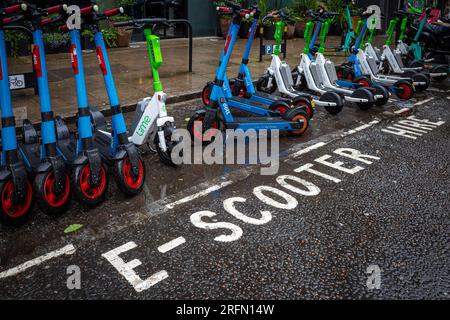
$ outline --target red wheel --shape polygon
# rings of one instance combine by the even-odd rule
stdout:
[[[54,171],[42,173],[37,175],[34,183],[36,194],[37,204],[40,210],[44,213],[50,215],[54,215],[59,214],[66,210],[66,207],[70,199],[71,189],[70,182],[70,178],[66,173],[65,180],[64,190],[60,193],[55,193],[54,187],[55,183],[55,178]]]
[[[90,165],[91,164],[87,163],[83,165],[76,166],[72,172],[72,176],[73,190],[76,197],[79,202],[83,204],[91,206],[95,206],[101,203],[105,200],[108,187],[108,177],[106,167],[102,164],[101,166],[99,182],[95,185],[91,183],[91,172]]]
[[[311,105],[312,104],[307,103],[304,101],[300,101],[295,104],[296,109],[298,107],[303,109],[305,110],[309,120],[313,118],[314,114],[314,110]]]
[[[28,180],[26,183],[26,194],[21,202],[16,202],[13,200],[15,196],[15,187],[12,179],[0,182],[1,205],[0,216],[0,222],[6,225],[14,226],[18,226],[24,224],[29,218],[30,214],[32,210],[33,200],[33,192],[31,183]]]
[[[403,82],[396,85],[396,93],[398,97],[402,100],[409,100],[413,97],[414,93],[414,89],[412,85],[411,84],[406,82]]]
[[[117,161],[116,162],[114,167],[115,169],[115,176],[119,189],[125,194],[129,196],[133,196],[139,194],[142,190],[145,180],[146,171],[143,161],[139,158],[139,174],[135,177],[133,176],[131,162],[128,156],[127,158]]]
[[[372,85],[365,79],[360,79],[356,82],[359,84],[363,86],[364,87],[369,87]]]
[[[202,94],[202,100],[204,105],[207,106],[209,104],[210,96],[212,89],[212,85],[208,83],[203,89]]]
[[[190,133],[193,140],[198,141],[205,142],[203,143],[211,142],[213,137],[215,136],[216,132],[215,130],[209,130],[203,133],[203,124],[205,117],[205,110],[200,110],[194,114],[191,118],[188,123],[187,128]],[[214,121],[212,125],[211,129],[216,129],[217,131],[219,127],[217,121]]]
[[[278,106],[274,108],[274,111],[279,113],[282,117],[289,109],[283,106]]]

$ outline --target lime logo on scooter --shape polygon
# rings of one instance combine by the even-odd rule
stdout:
[[[77,53],[76,46],[74,43],[71,47],[71,52],[70,50],[71,57],[71,61],[73,70],[75,75],[78,75],[79,72],[78,65]]]
[[[146,130],[151,123],[151,118],[149,116],[145,116],[142,122],[140,123],[138,127],[137,134],[140,136],[144,136]]]
[[[41,63],[39,46],[34,45],[32,49],[33,55],[33,66],[37,77],[42,77],[42,68]]]
[[[101,70],[103,74],[103,75],[107,75],[108,72],[107,71],[106,64],[104,59],[103,52],[101,47],[97,47],[96,51],[98,60]]]

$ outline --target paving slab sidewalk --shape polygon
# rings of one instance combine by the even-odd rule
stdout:
[[[160,70],[161,79],[165,90],[173,102],[180,102],[178,98],[193,98],[198,96],[205,83],[214,79],[215,70],[219,62],[220,54],[223,47],[223,40],[218,38],[195,38],[194,42],[193,55],[193,73],[188,73],[188,39],[162,40],[162,47],[164,62]],[[109,49],[108,52],[118,92],[122,105],[133,108],[137,101],[152,94],[152,86],[147,47],[145,43],[139,43],[137,46]],[[74,81],[69,54],[64,53],[47,55],[47,63],[52,105],[56,115],[60,115],[65,118],[75,116],[77,109],[77,105]],[[103,110],[108,108],[108,98],[98,64],[95,52],[83,54],[84,60],[89,103]],[[23,119],[28,118],[35,124],[40,121],[39,108],[39,96],[35,96],[33,88],[13,92],[13,104],[19,125]],[[263,62],[258,62],[259,40],[255,40],[251,57],[250,66],[254,81],[261,75],[270,63],[270,56],[266,56]],[[304,39],[294,39],[288,41],[288,49],[287,62],[292,66],[298,64],[300,54],[304,45]],[[31,56],[14,58],[9,59],[10,73],[30,72],[32,67]],[[240,39],[237,43],[231,60],[228,73],[230,77],[236,75],[241,61],[246,40]],[[340,37],[330,37],[329,44],[337,46],[340,42]],[[331,57],[337,62],[343,61],[343,57]],[[378,39],[378,43],[383,40]]]

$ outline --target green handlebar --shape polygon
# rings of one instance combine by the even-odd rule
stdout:
[[[306,25],[305,31],[304,33],[305,45],[303,53],[306,54],[310,53],[309,52],[309,48],[313,33],[314,29],[314,23],[311,21],[309,21]]]
[[[398,18],[395,18],[390,21],[389,26],[387,32],[387,38],[385,44],[388,47],[390,47],[392,43],[393,35],[395,31],[397,24],[399,20]]]
[[[274,36],[276,43],[276,45],[274,49],[274,55],[278,56],[280,54],[284,31],[285,27],[285,23],[283,21],[280,21],[276,22],[276,27]]]
[[[400,26],[400,31],[399,40],[402,41],[404,40],[405,36],[405,34],[408,22],[408,17],[406,16],[402,19],[401,28]]]
[[[151,66],[152,70],[153,82],[153,88],[155,92],[163,91],[163,87],[160,78],[158,70],[161,65],[163,61],[160,44],[160,38],[152,34],[152,29],[144,29],[144,33],[147,43]]]
[[[328,19],[327,21],[323,23],[323,26],[319,36],[320,38],[320,47],[318,51],[320,53],[324,53],[325,51],[325,43],[327,35],[329,31],[330,26],[330,22]]]

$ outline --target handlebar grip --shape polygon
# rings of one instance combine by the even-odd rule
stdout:
[[[104,14],[105,16],[109,17],[117,15],[124,13],[124,11],[123,7],[118,7],[120,8],[116,8],[109,10],[105,11]]]
[[[50,23],[54,20],[51,18],[48,18],[41,20],[40,24],[43,25],[45,25]]]
[[[98,7],[97,5],[93,5],[93,6],[86,7],[81,9],[80,12],[81,15],[87,15],[92,13],[93,12],[98,12]]]
[[[26,11],[27,9],[27,5],[23,3],[21,4],[19,4],[8,7],[5,8],[4,11],[6,14],[12,14],[17,13],[21,11]]]
[[[2,21],[2,22],[4,25],[8,24],[12,22],[12,18],[4,18]]]
[[[226,1],[224,2],[226,6],[233,9],[234,10],[240,10],[242,7],[239,5],[231,1]]]
[[[47,14],[51,14],[60,13],[67,10],[67,5],[58,5],[46,9],[47,13]]]
[[[217,7],[217,9],[218,13],[227,14],[233,13],[231,12],[234,11],[230,8],[225,6],[221,6]]]

